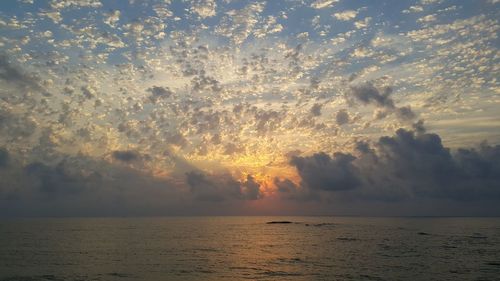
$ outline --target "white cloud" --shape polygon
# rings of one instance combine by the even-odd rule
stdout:
[[[355,27],[358,29],[360,29],[368,27],[370,22],[371,22],[372,18],[370,17],[366,17],[365,19],[354,22]]]
[[[334,17],[339,20],[343,21],[347,21],[353,19],[357,16],[358,12],[353,10],[346,10],[341,12],[333,14]]]
[[[311,7],[317,9],[329,8],[330,7],[334,4],[338,2],[340,0],[317,0],[311,4]]]
[[[212,17],[216,15],[216,11],[217,5],[215,1],[213,0],[197,0],[192,3],[192,5],[191,9],[196,13],[202,18]]]

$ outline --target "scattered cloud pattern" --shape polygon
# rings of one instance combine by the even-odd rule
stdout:
[[[223,207],[229,213],[278,212],[282,205],[299,213],[311,201],[320,213],[334,213],[336,206],[348,205],[352,202],[416,202],[420,199],[475,204],[474,208],[500,201],[500,144],[498,32],[499,1],[382,1],[376,5],[362,1],[331,0],[225,1],[206,0],[126,1],[75,0],[20,1],[8,0],[0,3],[0,211],[6,215],[61,214],[89,215],[110,214],[196,214]]]

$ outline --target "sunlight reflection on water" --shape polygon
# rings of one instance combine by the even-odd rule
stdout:
[[[0,280],[173,280],[415,280],[495,280],[500,274],[500,219],[492,218],[383,218],[311,217],[187,217],[183,218],[61,219],[33,219],[0,221]],[[266,224],[267,221],[293,221],[289,224]]]

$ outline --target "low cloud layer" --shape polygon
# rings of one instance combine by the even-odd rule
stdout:
[[[12,155],[5,149],[0,147],[0,206],[1,216],[35,216],[144,215],[198,214],[208,212],[216,205],[230,205],[236,202],[252,201],[264,198],[260,183],[250,174],[240,181],[227,173],[209,174],[194,170],[178,176],[174,174],[170,177],[160,177],[135,168],[136,161],[147,159],[134,151],[115,151],[112,156],[117,162],[100,161],[82,156],[70,157],[55,154],[56,161],[49,163],[37,161],[23,164],[16,155]],[[238,210],[233,207],[217,214],[221,214]],[[183,169],[194,169],[188,165],[184,165]]]
[[[483,143],[477,148],[460,148],[452,151],[444,146],[439,135],[431,133],[425,133],[420,124],[415,131],[403,129],[397,130],[394,136],[384,136],[372,144],[361,142],[356,143],[356,151],[352,153],[337,152],[330,156],[322,152],[316,153],[310,156],[294,156],[289,163],[296,168],[301,180],[301,188],[311,192],[322,191],[337,193],[342,193],[347,196],[369,200],[402,200],[417,197],[448,199],[465,201],[470,200],[500,200],[500,145],[493,146]],[[294,189],[291,182],[277,180],[278,191],[287,193]]]
[[[140,155],[137,152],[129,150],[125,150],[127,151],[114,151],[112,154],[113,158],[125,162],[131,162],[140,159]]]
[[[186,174],[186,181],[190,188],[195,198],[195,199],[203,201],[220,201],[237,199],[238,200],[255,200],[262,197],[260,190],[260,184],[256,182],[252,176],[248,175],[245,181],[238,181],[228,174],[222,174],[210,176],[196,171],[192,171],[187,173]]]

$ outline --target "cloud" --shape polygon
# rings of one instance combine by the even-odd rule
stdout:
[[[78,193],[82,191],[89,182],[82,177],[81,178],[76,175],[71,174],[65,164],[70,164],[63,161],[54,167],[50,166],[40,162],[34,162],[27,165],[24,168],[25,173],[33,180],[33,184],[40,192],[53,195],[58,195],[72,193]]]
[[[254,116],[256,129],[259,135],[263,135],[267,133],[272,132],[278,128],[279,128],[284,117],[282,112],[280,112],[273,110],[260,109],[255,111]]]
[[[392,130],[421,114],[454,147],[463,146],[479,138],[498,143],[497,67],[494,61],[497,53],[498,21],[492,11],[462,9],[458,6],[443,7],[406,4],[399,7],[418,14],[388,13],[392,5],[378,8],[363,4],[329,0],[281,1],[278,5],[269,1],[122,1],[68,0],[7,10],[1,15],[0,58],[0,145],[7,153],[7,158],[0,155],[0,188],[4,197],[23,189],[38,197],[41,189],[50,191],[50,183],[56,186],[50,194],[76,195],[94,199],[106,189],[103,205],[130,192],[141,195],[142,187],[149,185],[145,200],[130,197],[129,203],[170,199],[152,196],[180,186],[178,191],[187,201],[204,194],[186,184],[186,171],[208,168],[227,171],[227,175],[203,173],[208,193],[219,195],[227,204],[261,196],[260,179],[288,175],[296,168],[283,166],[288,151],[298,151],[304,166],[302,173],[309,185],[280,178],[280,195],[289,198],[319,198],[325,194],[350,194],[355,197],[395,199],[438,193],[412,187],[410,177],[389,165],[392,151],[377,140],[381,132]],[[327,169],[347,170],[347,176],[331,175],[321,178],[339,185],[356,178],[357,186],[332,192],[311,180],[312,168]],[[468,163],[486,153],[477,148],[460,156]],[[354,146],[357,151],[343,154],[356,159],[343,162],[334,152]],[[455,175],[465,173],[458,163],[458,150],[452,150],[451,155]],[[417,19],[436,12],[435,20],[419,23]],[[62,159],[87,158],[77,163],[60,165]],[[327,156],[322,167],[319,154],[310,159],[312,153],[321,151]],[[415,138],[426,133],[422,125],[413,130]],[[416,24],[407,24],[409,15]],[[379,170],[377,162],[388,169]],[[349,108],[355,104],[364,108]],[[120,170],[108,173],[105,169]]]
[[[394,108],[394,103],[390,96],[392,92],[392,88],[386,86],[381,93],[371,82],[367,82],[359,85],[355,85],[351,87],[351,93],[354,98],[364,104],[374,103],[375,104],[382,107]]]
[[[9,83],[13,84],[19,87],[27,88],[36,90],[40,90],[44,89],[40,86],[38,79],[32,76],[25,73],[21,70],[9,62],[8,58],[6,56],[0,55],[0,79],[4,80]]]
[[[6,167],[8,165],[9,161],[9,155],[8,151],[4,148],[0,148],[0,169]]]
[[[216,15],[216,11],[217,5],[215,1],[211,0],[197,0],[192,3],[192,8],[190,8],[202,18],[212,17]]]
[[[237,45],[242,44],[252,32],[255,26],[259,21],[260,17],[260,13],[264,10],[265,3],[257,2],[255,3],[251,3],[241,9],[228,11],[224,17],[221,20],[218,26],[216,26],[215,31],[216,33],[229,38]]]
[[[61,2],[56,0],[52,0],[49,5],[54,9],[63,9],[71,7],[76,8],[80,7],[97,8],[102,7],[102,3],[98,0],[70,0]]]
[[[196,199],[204,201],[223,201],[226,195],[224,190],[222,190],[222,187],[209,178],[205,174],[196,171],[186,172],[186,181],[190,188]],[[231,182],[233,190],[229,193],[238,194],[238,192],[235,187],[234,182]]]
[[[368,82],[360,84],[351,86],[347,99],[350,101],[354,100],[366,105],[367,104],[372,104],[378,107],[390,112],[395,113],[398,118],[402,120],[411,120],[415,118],[415,114],[414,113],[409,106],[399,108],[395,106],[394,100],[390,96],[393,91],[392,87],[387,87],[387,86],[380,90],[371,82]],[[382,111],[378,111],[377,118],[382,118],[387,114]]]
[[[332,6],[333,4],[338,2],[338,0],[315,0],[311,5],[312,8],[319,9],[327,8]]]
[[[148,92],[151,92],[150,100],[154,103],[158,102],[159,100],[169,98],[173,93],[170,89],[169,87],[164,87],[154,86],[152,87],[147,89]]]
[[[356,17],[358,12],[353,10],[348,10],[341,12],[333,14],[333,15],[337,20],[346,21],[353,19]]]
[[[344,109],[337,111],[335,118],[337,124],[339,125],[343,125],[349,123],[350,119],[349,113]]]
[[[30,116],[25,115],[21,115],[16,112],[12,112],[12,110],[8,108],[0,108],[0,132],[3,138],[9,142],[12,142],[21,140],[25,141],[29,139],[36,131],[39,124]]]
[[[249,200],[256,200],[262,198],[262,194],[260,190],[260,185],[259,183],[255,181],[254,177],[250,175],[247,175],[246,181],[245,181],[241,184],[242,186],[242,194],[243,192],[245,198]]]
[[[236,144],[232,143],[227,143],[224,147],[224,154],[228,155],[232,155],[238,153],[240,153],[244,151],[244,147],[242,147]]]
[[[422,23],[427,23],[432,22],[437,20],[437,18],[435,14],[431,14],[433,15],[428,15],[418,19],[417,22]]]
[[[210,201],[215,202],[233,199],[246,200],[255,200],[261,198],[262,194],[260,190],[260,186],[251,175],[248,175],[245,181],[236,181],[231,175],[227,174],[208,175],[202,172],[196,171],[186,172],[186,181],[190,188],[195,199],[202,201]]]
[[[310,111],[313,116],[320,116],[321,114],[321,110],[323,105],[321,104],[315,104],[311,107]]]
[[[286,178],[282,179],[275,177],[273,182],[276,187],[279,194],[284,198],[289,200],[302,201],[320,201],[321,198],[315,193],[308,188],[301,187],[290,180]]]
[[[139,153],[135,151],[129,150],[125,150],[123,151],[114,151],[112,154],[113,158],[124,162],[132,162],[140,159],[141,157]]]
[[[290,164],[296,168],[302,180],[302,185],[307,188],[315,190],[324,190],[331,191],[346,190],[355,188],[361,183],[358,176],[358,170],[352,163],[356,158],[352,155],[339,152],[334,153],[333,158],[322,152],[313,155],[305,157],[297,156],[292,157]]]
[[[399,119],[404,120],[411,120],[415,118],[416,116],[414,112],[412,111],[410,106],[406,106],[404,107],[396,108],[396,115]]]
[[[276,177],[274,180],[274,183],[277,188],[278,192],[286,193],[290,193],[294,192],[300,188],[295,184],[295,183],[288,179],[284,179],[282,180]]]
[[[354,22],[355,27],[358,29],[367,28],[370,23],[372,19],[371,17],[366,17],[365,19]]]
[[[303,157],[293,157],[290,164],[296,168],[301,180],[301,186],[312,191],[342,192],[347,196],[358,198],[381,200],[398,200],[418,197],[448,199],[465,201],[469,200],[490,199],[500,200],[500,145],[492,146],[483,143],[477,148],[460,148],[453,152],[442,144],[441,139],[437,134],[425,133],[419,124],[416,131],[399,129],[394,136],[383,136],[372,146],[365,142],[357,142],[356,147],[356,154],[335,152],[332,157],[322,152]],[[287,190],[293,189],[293,185],[288,182],[279,182],[278,189]]]
[[[112,27],[116,27],[116,24],[120,19],[121,12],[118,10],[116,10],[104,15],[105,16],[104,21],[106,24]]]
[[[185,211],[186,204],[192,201],[192,195],[185,196],[183,189],[175,180],[154,177],[148,173],[142,172],[123,165],[117,165],[100,160],[93,159],[83,156],[64,156],[55,154],[49,162],[35,161],[23,165],[19,155],[10,155],[9,165],[0,169],[0,198],[2,209],[0,216],[86,216],[160,214],[168,214],[177,213],[181,210]]]

